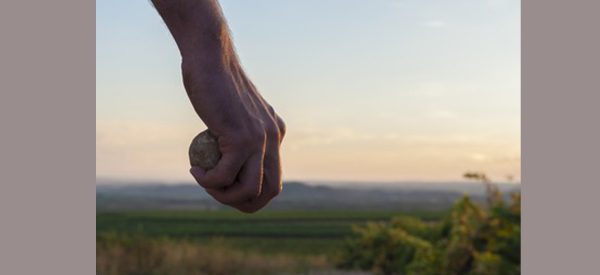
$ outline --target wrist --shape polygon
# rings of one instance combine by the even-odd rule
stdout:
[[[225,66],[236,62],[235,54],[230,36],[229,30],[216,0],[152,0],[153,4],[167,26],[173,37],[178,47],[183,60],[188,63],[209,64],[209,66]]]

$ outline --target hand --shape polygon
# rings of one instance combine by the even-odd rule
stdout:
[[[259,93],[243,70],[234,51],[226,24],[223,19],[217,2],[213,0],[200,1],[196,0],[153,0],[154,4],[176,41],[182,56],[182,72],[185,89],[195,110],[213,134],[217,136],[222,157],[214,168],[206,171],[199,167],[193,167],[189,170],[198,183],[214,198],[222,203],[236,208],[243,212],[252,213],[262,208],[282,190],[280,154],[280,146],[285,134],[285,124],[281,118]]]
[[[280,193],[282,188],[281,181],[280,145],[285,134],[285,124],[272,108],[260,95],[254,86],[242,73],[236,76],[229,73],[214,75],[209,79],[197,76],[202,73],[202,68],[184,66],[183,71],[185,86],[192,104],[213,134],[217,136],[222,156],[220,160],[214,168],[206,171],[199,167],[192,167],[190,171],[200,185],[204,187],[209,194],[221,203],[229,205],[245,212],[254,212],[262,208],[274,197]]]

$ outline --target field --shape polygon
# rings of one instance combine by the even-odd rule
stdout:
[[[158,238],[205,243],[216,239],[236,249],[267,254],[316,255],[333,255],[339,246],[352,232],[352,226],[356,224],[362,225],[369,221],[387,221],[396,216],[408,214],[426,219],[436,219],[444,213],[432,212],[420,212],[406,213],[394,211],[356,211],[352,212],[338,211],[277,211],[261,212],[251,215],[230,211],[177,211],[99,212],[96,218],[98,238],[100,242],[108,236],[142,236],[153,239]]]
[[[163,274],[204,274],[208,275],[233,274],[370,274],[362,272],[352,272],[335,270],[333,264],[334,260],[346,238],[351,235],[353,225],[362,225],[370,221],[388,221],[393,217],[404,215],[417,216],[427,220],[438,219],[443,213],[437,212],[359,211],[264,211],[250,215],[228,210],[210,211],[162,211],[136,211],[98,212],[96,219],[97,274],[111,275],[124,274],[156,275]]]
[[[520,192],[502,193],[495,186],[488,184],[488,193],[484,204],[465,195],[448,210],[382,210],[374,211],[346,209],[342,210],[265,210],[251,215],[229,210],[212,210],[98,211],[96,219],[96,274],[108,275],[127,274],[151,275],[176,274],[204,275],[247,274],[427,274],[435,275],[468,274],[492,275],[520,274]]]

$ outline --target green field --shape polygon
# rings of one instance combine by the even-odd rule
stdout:
[[[347,212],[343,211],[265,211],[250,215],[232,211],[156,211],[152,212],[97,212],[96,222],[97,238],[99,242],[105,241],[108,236],[143,236],[149,238],[165,238],[173,240],[191,241],[201,243],[217,240],[237,249],[252,251],[269,254],[279,253],[298,255],[329,255],[335,252],[342,243],[352,232],[352,225],[362,225],[370,221],[389,221],[393,216],[406,215],[415,216],[430,220],[439,218],[444,213],[430,212],[415,212],[409,213],[381,211],[372,212],[360,211]]]
[[[234,211],[143,211],[97,212],[96,265],[97,274],[108,275],[136,274],[150,275],[185,274],[191,275],[262,274],[436,274],[520,274],[520,194],[513,193],[509,202],[498,191],[490,192],[488,205],[481,205],[465,196],[449,210],[440,212],[360,211],[264,211],[254,214],[245,214]],[[354,231],[353,226],[361,226],[360,230]]]

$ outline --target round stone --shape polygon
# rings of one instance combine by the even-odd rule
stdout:
[[[207,170],[214,168],[218,162],[221,157],[217,137],[212,134],[209,130],[205,130],[197,135],[192,141],[189,148],[189,154],[190,164],[193,166],[197,166]]]

